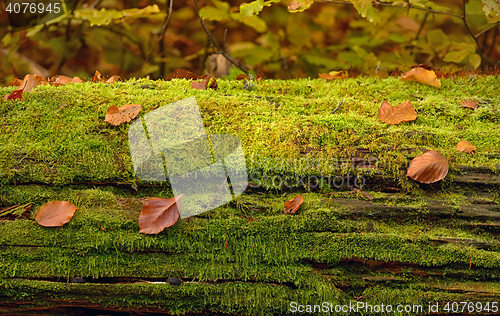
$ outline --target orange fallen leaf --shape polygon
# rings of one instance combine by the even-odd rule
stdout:
[[[464,140],[461,140],[457,145],[456,149],[462,152],[467,153],[474,153],[474,150],[475,152],[477,148],[468,141]]]
[[[9,83],[9,86],[19,86],[21,85],[23,80],[16,78],[14,78],[12,82]]]
[[[462,106],[467,108],[476,109],[478,107],[478,103],[474,101],[470,100],[464,100],[466,101],[462,101],[461,104]]]
[[[407,176],[419,182],[428,184],[436,182],[445,178],[448,172],[449,167],[448,160],[442,156],[439,152],[433,150],[429,150],[422,155],[416,157],[411,161],[407,171]]]
[[[130,122],[132,119],[136,118],[140,111],[142,106],[138,104],[129,104],[123,106],[119,108],[115,105],[110,106],[106,113],[105,119],[104,121],[116,126],[126,122]]]
[[[15,100],[17,99],[22,100],[23,90],[24,89],[18,90],[16,89],[9,94],[4,96],[3,99],[6,100]]]
[[[298,195],[293,198],[293,199],[286,202],[284,206],[284,212],[287,214],[293,214],[297,211],[300,206],[304,201],[303,197],[300,195]]]
[[[165,81],[169,81],[173,79],[184,79],[193,80],[199,79],[199,76],[187,70],[183,69],[177,69],[169,75]]]
[[[121,80],[121,77],[117,75],[114,75],[105,82],[107,83],[113,83],[117,82]]]
[[[44,85],[48,84],[46,80],[42,77],[34,74],[29,74],[24,77],[24,79],[22,83],[21,83],[20,87],[23,87],[24,92],[28,92],[40,85]]]
[[[201,81],[192,81],[191,84],[193,89],[204,90],[206,90],[209,79],[207,78]]]
[[[378,111],[379,119],[388,124],[398,124],[402,122],[411,121],[416,120],[417,114],[412,104],[407,99],[405,102],[394,107],[390,105],[387,101],[384,100]]]
[[[204,90],[206,90],[208,85],[208,87],[214,89],[215,91],[218,87],[216,80],[214,77],[206,76],[202,76],[203,80],[201,81],[193,81],[191,84],[193,89]]]
[[[180,195],[169,199],[161,198],[157,198],[157,197],[149,199],[141,211],[139,219],[139,223],[140,233],[147,234],[158,234],[166,228],[175,224],[180,216],[178,205],[183,195]]]
[[[245,74],[238,74],[235,79],[236,80],[245,80],[250,79],[250,76]]]
[[[100,72],[96,70],[96,71],[93,78],[93,82],[102,82],[105,80],[102,77],[101,73]]]
[[[318,74],[318,76],[324,79],[330,80],[333,79],[344,79],[348,77],[348,75],[346,71],[344,70],[340,71],[332,71],[327,74]]]
[[[51,201],[42,206],[38,211],[35,219],[37,223],[43,226],[48,227],[54,227],[63,225],[71,220],[75,212],[78,208],[72,203],[67,201]]]
[[[55,76],[49,79],[49,83],[57,85],[64,85],[67,83],[82,83],[82,81],[79,77],[75,77],[71,78],[63,75],[57,75],[59,76]]]
[[[406,81],[415,81],[428,85],[438,88],[442,87],[441,86],[441,82],[440,81],[433,70],[428,70],[422,67],[417,67],[413,69],[402,75],[401,80]]]
[[[43,85],[47,84],[47,82],[43,77],[33,74],[29,74],[24,77],[24,78],[19,87],[10,94],[6,96],[4,96],[3,100],[9,100],[18,99],[22,100],[22,96],[24,92],[28,92],[35,88],[36,87],[43,84]]]

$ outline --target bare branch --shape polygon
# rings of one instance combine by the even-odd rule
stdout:
[[[214,45],[224,57],[234,65],[244,72],[245,74],[249,75],[249,72],[239,65],[236,61],[226,54],[215,40],[212,35],[210,31],[207,28],[201,16],[200,16],[198,7],[197,0],[194,0],[194,5],[195,11],[199,19],[202,26],[202,27]]]

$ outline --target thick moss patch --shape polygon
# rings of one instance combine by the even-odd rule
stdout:
[[[50,200],[69,200],[79,208],[71,221],[62,228],[43,228],[31,219],[0,221],[0,302],[10,303],[34,299],[33,305],[18,307],[25,310],[38,306],[56,307],[59,302],[72,301],[135,309],[154,306],[156,311],[178,314],[194,312],[259,315],[280,315],[289,311],[292,302],[303,304],[347,304],[362,301],[372,304],[426,304],[437,301],[459,301],[467,291],[472,301],[500,295],[500,259],[497,170],[500,150],[498,77],[443,78],[440,90],[413,82],[402,82],[396,78],[362,78],[339,80],[258,81],[251,90],[244,89],[242,81],[219,81],[219,90],[194,91],[186,80],[160,81],[134,80],[112,84],[82,83],[58,87],[44,86],[24,95],[24,100],[0,102],[0,207],[33,203],[33,212]],[[232,134],[241,139],[251,186],[234,201],[191,219],[183,219],[156,236],[139,234],[138,217],[142,207],[149,197],[173,197],[169,183],[146,182],[135,178],[127,140],[128,124],[114,127],[103,121],[108,106],[135,103],[143,105],[141,115],[172,102],[195,95],[208,134]],[[427,149],[437,150],[450,160],[450,173],[440,185],[421,186],[405,177],[409,160]],[[410,99],[418,113],[417,121],[387,126],[377,118],[377,109],[384,98],[394,105]],[[362,192],[324,182],[335,175],[344,181],[363,178],[367,182]],[[284,215],[283,204],[299,193],[306,199],[296,215]],[[492,182],[459,182],[472,173],[459,165],[486,171]],[[464,138],[478,147],[475,155],[461,153],[454,148]],[[354,159],[373,160],[373,168],[364,169],[352,164]],[[477,100],[480,108],[473,110],[460,106],[462,100]],[[180,287],[158,282],[173,276],[183,279]],[[367,200],[362,211],[349,204],[350,200]],[[89,283],[77,284],[68,282],[74,277],[85,277]],[[13,88],[1,88],[0,92],[7,94]],[[341,99],[344,103],[332,114]],[[286,176],[292,185],[281,182]]]

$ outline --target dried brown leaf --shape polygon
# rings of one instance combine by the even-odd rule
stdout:
[[[121,79],[121,77],[117,75],[114,75],[105,82],[107,83],[112,83],[119,82]]]
[[[103,80],[101,73],[100,72],[96,70],[96,71],[93,78],[93,82],[104,82],[104,78]]]
[[[394,107],[390,105],[387,101],[384,100],[378,111],[379,119],[388,124],[398,124],[402,122],[411,121],[416,120],[417,114],[412,104],[407,99],[405,102]]]
[[[175,224],[180,217],[179,208],[180,201],[183,195],[181,195],[168,199],[162,198],[152,198],[147,201],[146,205],[142,208],[139,219],[139,223],[140,233],[147,234],[158,234],[166,228]]]
[[[12,82],[9,83],[9,86],[20,86],[22,84],[23,80],[16,78],[14,78]]]
[[[401,80],[406,81],[415,81],[428,85],[438,88],[442,87],[441,86],[441,82],[440,81],[433,70],[428,70],[422,67],[416,67],[406,73],[402,75]]]
[[[248,75],[244,74],[240,74],[236,76],[235,80],[246,80],[251,78]]]
[[[173,79],[183,79],[194,80],[199,79],[199,76],[187,70],[183,69],[177,69],[169,75],[165,81],[169,81]]]
[[[3,99],[4,100],[15,100],[17,99],[22,100],[23,90],[23,89],[18,90],[16,89],[9,94],[4,96]]]
[[[104,121],[116,126],[126,122],[129,122],[137,116],[141,110],[142,106],[138,104],[128,104],[118,108],[115,104],[108,108]]]
[[[287,214],[293,214],[297,211],[300,206],[304,201],[303,197],[300,195],[298,195],[293,198],[293,199],[286,202],[284,206],[284,212]]]
[[[436,182],[445,178],[448,172],[449,165],[447,159],[442,156],[439,152],[433,150],[429,150],[422,155],[416,157],[411,161],[407,172],[407,176],[419,182],[428,184]]]
[[[42,206],[38,211],[35,218],[36,222],[41,225],[47,227],[54,227],[63,225],[71,220],[75,212],[78,208],[72,203],[67,201],[51,201]]]
[[[55,76],[49,79],[49,83],[56,85],[64,85],[67,83],[82,83],[82,81],[79,77],[75,77],[71,78],[63,75],[57,75],[59,76]]]
[[[318,74],[318,76],[324,79],[330,80],[333,79],[344,79],[348,77],[348,75],[346,71],[344,70],[340,71],[332,71],[327,74],[321,74],[323,73]]]
[[[201,81],[192,81],[191,84],[193,89],[204,90],[206,90],[209,80],[210,79],[206,78]]]
[[[457,145],[456,149],[462,152],[467,153],[474,153],[474,150],[475,152],[477,148],[471,143],[469,141],[463,140],[457,144]]]
[[[478,106],[478,102],[477,102],[470,100],[464,100],[466,101],[462,101],[461,104],[464,107],[472,109],[476,109]]]

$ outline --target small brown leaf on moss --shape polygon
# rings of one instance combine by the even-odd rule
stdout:
[[[114,75],[105,82],[107,83],[112,83],[119,82],[121,80],[120,76],[116,75]]]
[[[412,104],[407,99],[405,102],[394,107],[390,105],[387,101],[384,100],[378,111],[379,119],[388,124],[398,124],[402,122],[411,121],[416,120],[417,114]]]
[[[37,223],[43,226],[48,227],[55,227],[63,225],[71,220],[75,212],[78,208],[72,203],[67,201],[51,201],[42,206],[38,211],[35,219]]]
[[[187,70],[183,69],[177,69],[169,75],[165,81],[169,81],[173,79],[182,79],[195,80],[199,78],[197,75]]]
[[[407,176],[419,182],[428,184],[436,182],[445,178],[448,172],[449,165],[447,159],[442,156],[439,152],[433,150],[429,150],[422,155],[416,157],[411,161],[407,171]]]
[[[300,195],[298,195],[293,198],[293,199],[286,202],[284,206],[284,212],[287,214],[292,214],[296,213],[296,212],[300,206],[304,201],[303,197]]]
[[[440,81],[433,70],[428,70],[422,67],[417,67],[413,69],[402,75],[401,80],[406,81],[415,81],[428,85],[438,88],[442,87],[441,86],[441,82]]]
[[[177,222],[180,216],[178,205],[183,195],[180,195],[169,199],[155,197],[148,200],[145,206],[142,208],[139,219],[139,223],[140,233],[147,234],[157,234],[164,230],[164,229],[173,225]]]
[[[318,74],[318,76],[324,79],[330,80],[333,79],[344,79],[348,77],[348,75],[346,71],[344,70],[340,71],[332,71],[327,74],[322,73]]]
[[[467,153],[474,153],[474,150],[475,152],[477,148],[472,144],[468,141],[464,140],[461,140],[457,145],[456,149],[462,152]]]
[[[470,100],[464,100],[466,101],[462,101],[461,104],[464,107],[472,109],[476,109],[478,107],[478,103],[474,101]]]
[[[100,72],[96,70],[96,71],[93,78],[93,82],[104,82],[104,78],[103,80],[101,73]]]
[[[104,121],[116,126],[126,122],[129,122],[137,116],[141,110],[142,106],[138,104],[128,104],[118,108],[115,104],[108,108]]]

